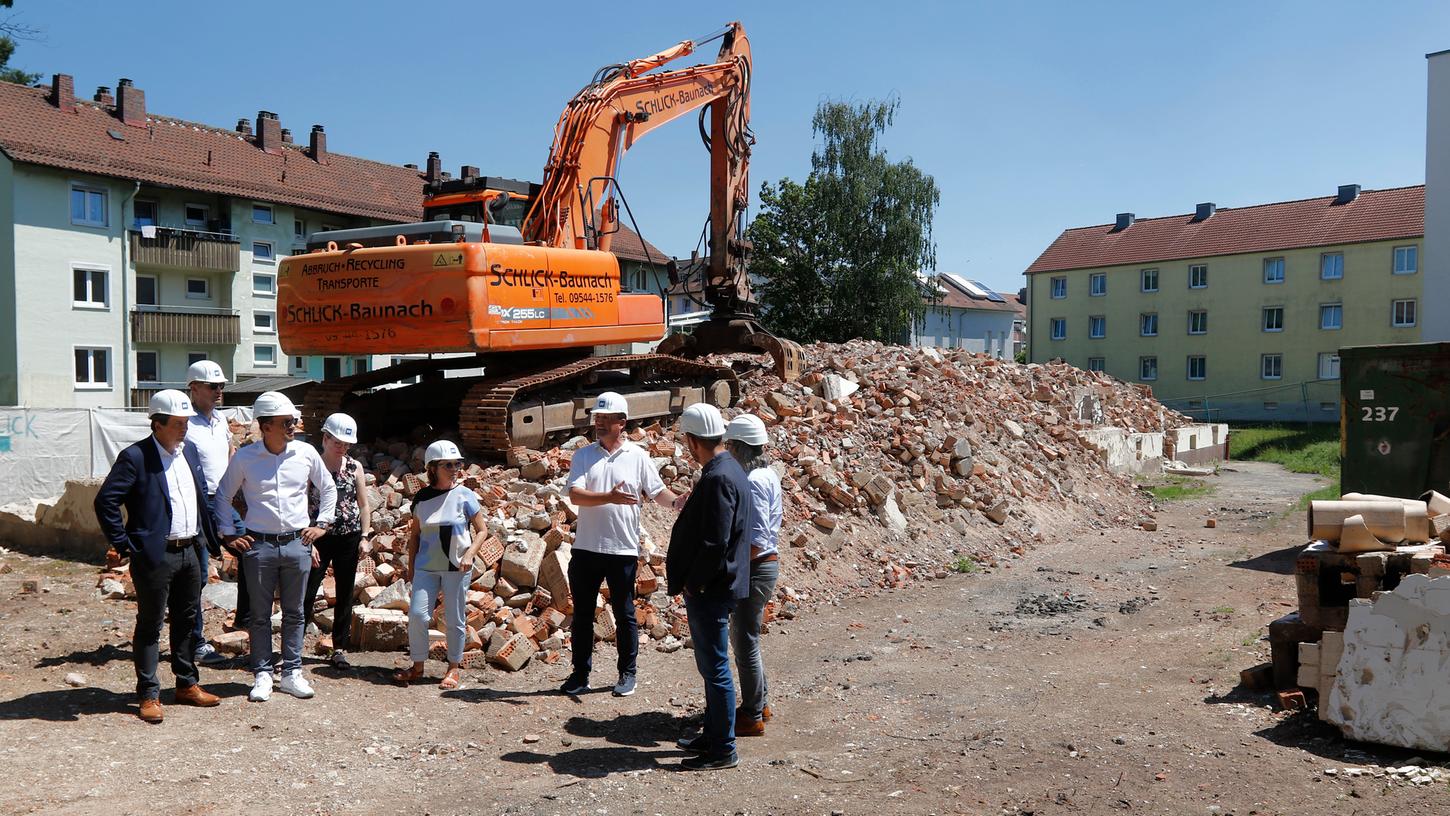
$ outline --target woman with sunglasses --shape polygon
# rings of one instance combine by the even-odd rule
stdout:
[[[318,556],[310,573],[307,591],[306,619],[309,625],[313,623],[315,602],[328,567],[332,568],[336,589],[336,602],[332,632],[333,649],[330,662],[335,670],[351,669],[345,650],[349,642],[353,595],[361,541],[372,533],[365,471],[361,462],[347,455],[351,447],[358,442],[356,421],[346,413],[334,413],[327,418],[322,429],[322,460],[334,481],[337,493],[335,520],[330,530],[314,543]],[[309,493],[311,509],[316,512],[318,496],[313,488]]]
[[[449,690],[461,688],[460,669],[466,634],[466,594],[473,579],[473,562],[487,533],[483,506],[474,492],[461,484],[459,478],[463,464],[461,452],[453,442],[439,439],[425,450],[425,463],[429,484],[414,496],[412,505],[413,523],[409,532],[404,577],[412,582],[409,615],[409,651],[413,665],[395,672],[394,681],[406,685],[422,677],[429,647],[428,636],[429,625],[441,592],[444,612],[448,667],[439,688]]]

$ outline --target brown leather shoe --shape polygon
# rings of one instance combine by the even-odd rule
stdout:
[[[140,719],[148,723],[156,724],[163,722],[163,711],[158,699],[150,698],[141,700],[138,715]]]
[[[735,724],[735,737],[763,736],[765,732],[765,726],[763,721],[743,719],[737,717]]]
[[[762,712],[762,722],[769,722],[772,718],[772,713],[769,705],[764,705]]]
[[[176,702],[202,707],[213,707],[219,705],[220,698],[204,690],[201,686],[199,684],[176,688]]]

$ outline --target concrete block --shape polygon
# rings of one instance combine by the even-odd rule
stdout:
[[[501,633],[496,633],[487,654],[487,659],[490,664],[507,671],[516,671],[522,668],[537,651],[537,646],[533,640],[521,634],[516,633],[511,636],[504,636],[500,640]],[[493,644],[498,644],[496,649]]]
[[[393,651],[406,647],[408,642],[408,617],[406,613],[393,609],[376,609],[360,606],[353,607],[354,621],[351,629],[354,647],[360,650]]]
[[[507,580],[518,587],[533,587],[538,585],[539,576],[546,550],[546,545],[543,538],[533,532],[524,532],[518,542],[509,542],[499,566],[500,577]]]
[[[386,609],[399,610],[404,612],[408,611],[410,600],[410,587],[407,581],[396,581],[381,589],[367,605],[374,609]]]

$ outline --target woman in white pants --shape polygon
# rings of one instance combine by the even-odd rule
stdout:
[[[424,458],[430,485],[416,493],[411,507],[414,520],[408,540],[405,579],[412,581],[409,617],[409,650],[413,665],[394,673],[394,680],[404,686],[422,677],[429,646],[428,631],[434,609],[442,596],[449,666],[439,686],[446,691],[461,687],[460,670],[466,635],[466,595],[473,578],[473,561],[487,533],[482,504],[473,491],[459,484],[458,477],[463,466],[462,455],[455,443],[442,439],[428,446]]]

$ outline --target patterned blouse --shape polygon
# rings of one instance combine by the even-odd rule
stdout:
[[[340,535],[360,532],[363,528],[357,490],[357,477],[362,464],[352,457],[344,457],[340,468],[333,476],[337,493],[337,500],[334,524],[329,532]],[[310,514],[315,520],[318,509],[319,497],[315,488],[309,485],[308,493]]]

